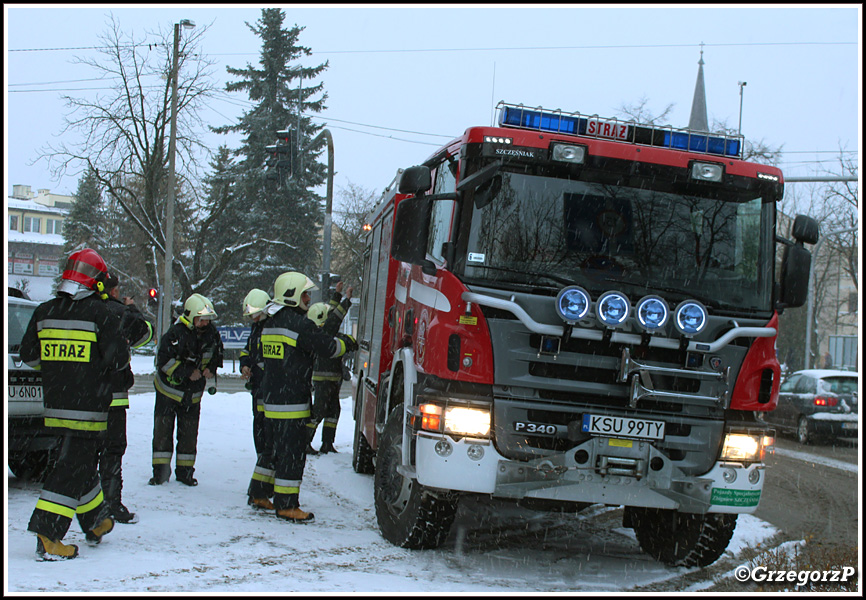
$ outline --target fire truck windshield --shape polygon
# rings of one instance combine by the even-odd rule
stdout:
[[[464,277],[468,283],[507,288],[512,286],[559,287],[564,283],[579,284],[593,294],[610,290],[614,281],[618,290],[636,298],[645,294],[664,292],[672,301],[689,297],[723,310],[771,311],[772,262],[774,204],[757,197],[736,202],[643,188],[610,185],[520,173],[500,171],[492,198],[486,197],[483,202],[469,202],[471,222],[465,248]]]

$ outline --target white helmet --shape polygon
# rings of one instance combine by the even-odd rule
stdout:
[[[198,293],[194,293],[185,301],[183,315],[191,322],[196,317],[201,317],[207,319],[213,319],[217,316],[212,303],[209,299]]]
[[[260,289],[254,288],[248,293],[244,299],[242,307],[243,317],[250,317],[263,310],[270,301],[270,298],[266,292]]]
[[[307,312],[307,317],[315,323],[319,327],[323,326],[329,313],[330,306],[327,303],[319,302],[311,305]]]
[[[274,295],[273,302],[286,306],[293,307],[298,307],[305,311],[307,310],[307,306],[301,299],[303,293],[312,290],[318,289],[316,285],[304,274],[297,272],[287,272],[280,275],[276,280],[274,284]]]

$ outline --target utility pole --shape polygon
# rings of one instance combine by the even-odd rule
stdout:
[[[195,28],[194,21],[184,19],[174,25],[174,39],[172,63],[172,90],[170,123],[168,187],[166,205],[165,274],[160,297],[162,318],[160,335],[164,334],[172,324],[173,276],[173,259],[174,215],[176,200],[176,184],[175,165],[176,143],[176,128],[178,97],[178,59],[181,27]]]

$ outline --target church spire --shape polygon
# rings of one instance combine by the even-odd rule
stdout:
[[[709,131],[705,88],[703,68],[704,63],[703,56],[703,48],[704,44],[702,41],[701,46],[701,53],[697,78],[694,94],[689,124],[689,129],[701,131]]]

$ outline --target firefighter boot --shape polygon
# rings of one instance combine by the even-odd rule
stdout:
[[[270,499],[266,498],[256,498],[248,497],[248,504],[256,508],[268,510],[273,510],[274,506]]]
[[[112,517],[106,517],[95,527],[85,533],[85,540],[94,544],[99,544],[101,541],[103,536],[108,533],[113,529],[115,523]]]
[[[296,523],[306,523],[314,520],[314,514],[306,512],[297,507],[285,509],[276,511],[276,516],[281,519]]]
[[[177,467],[175,470],[175,477],[177,481],[185,485],[192,487],[198,485],[198,481],[193,477],[194,469],[193,467]]]
[[[46,561],[50,561],[72,559],[78,557],[78,547],[72,544],[68,545],[63,544],[61,540],[52,540],[40,534],[37,534],[37,542],[36,553],[39,560]]]
[[[111,515],[116,522],[127,524],[137,522],[136,515],[128,510],[123,504],[121,500],[122,478],[121,473],[116,473],[101,482],[105,496]]]
[[[317,427],[317,423],[311,422],[307,424],[308,443],[305,449],[305,453],[308,455],[315,455],[319,454],[319,451],[315,450],[312,445],[316,431]]]
[[[330,440],[326,442],[323,442],[321,447],[319,453],[323,454],[330,453],[337,453],[337,451]]]
[[[153,477],[148,482],[149,485],[161,485],[169,480],[171,471],[170,465],[165,464],[153,464]]]

